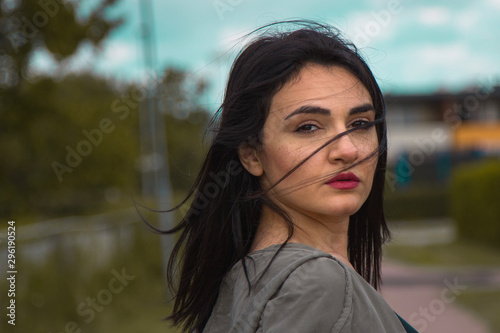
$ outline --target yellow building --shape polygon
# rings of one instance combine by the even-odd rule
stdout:
[[[493,122],[489,123],[485,122],[468,122],[462,124],[454,130],[453,134],[452,147],[455,150],[479,150],[487,152],[500,151],[500,122]]]

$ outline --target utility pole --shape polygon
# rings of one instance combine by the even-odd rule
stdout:
[[[164,118],[158,111],[158,80],[156,68],[156,49],[154,31],[153,10],[151,0],[139,0],[141,19],[141,32],[144,61],[147,74],[147,100],[142,103],[139,111],[141,144],[141,164],[143,197],[154,198],[159,209],[167,209],[173,207],[172,194],[169,173],[169,167],[166,140]],[[162,265],[165,277],[168,261],[173,248],[173,237],[162,234],[161,239]],[[173,225],[172,220],[172,213],[158,213],[159,229],[164,230],[171,229]]]

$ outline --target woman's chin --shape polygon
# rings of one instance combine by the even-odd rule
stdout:
[[[332,208],[330,211],[328,211],[326,215],[336,219],[339,218],[348,218],[353,215],[359,210],[360,206],[358,205],[344,205],[346,206]]]

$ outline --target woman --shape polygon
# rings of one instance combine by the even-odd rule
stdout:
[[[187,200],[192,197],[187,214],[176,228],[165,233],[181,232],[169,264],[169,284],[176,290],[174,312],[169,318],[189,332],[386,332],[405,332],[406,323],[395,314],[376,291],[380,281],[381,247],[389,235],[384,217],[382,201],[386,162],[386,129],[383,97],[373,75],[352,44],[347,43],[330,27],[311,22],[294,22],[266,26],[253,33],[264,31],[239,54],[231,69],[224,100],[214,119],[216,130],[204,163]],[[291,23],[299,26],[296,30],[280,32],[272,28],[289,27]],[[180,275],[174,280],[174,265],[180,263]]]

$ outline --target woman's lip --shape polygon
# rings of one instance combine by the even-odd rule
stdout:
[[[347,182],[351,181],[354,182],[358,182],[358,184],[360,180],[359,179],[354,173],[350,172],[346,173],[341,173],[327,181],[326,183],[329,184],[335,182],[340,182],[338,181]]]
[[[359,182],[357,181],[335,181],[333,182],[327,183],[328,186],[338,189],[346,190],[347,189],[352,189],[356,188],[359,184]]]
[[[351,172],[347,173],[342,173],[334,177],[325,183],[331,187],[338,189],[351,189],[355,188],[359,185],[360,181],[358,177],[357,177],[354,173]]]

